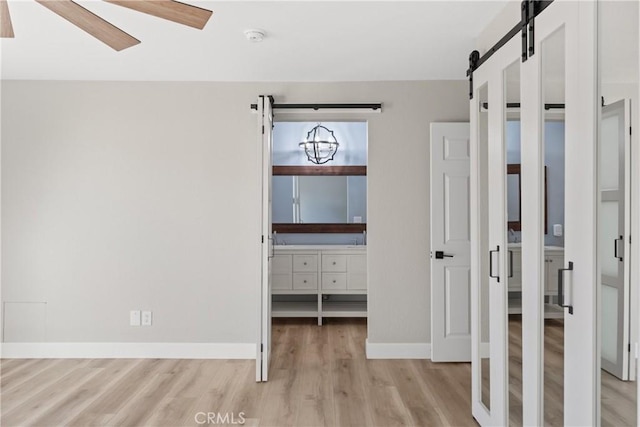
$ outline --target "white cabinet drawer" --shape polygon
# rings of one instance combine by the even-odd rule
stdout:
[[[272,262],[272,272],[274,275],[279,274],[290,274],[292,270],[292,255],[274,255]]]
[[[317,273],[295,273],[293,276],[293,289],[298,290],[317,290]]]
[[[322,273],[322,290],[346,290],[347,281],[347,277],[346,273]]]
[[[347,255],[347,270],[349,273],[366,274],[367,270],[367,260],[365,254],[360,254],[356,255]]]
[[[291,273],[288,274],[272,274],[271,283],[271,288],[274,290],[292,290],[292,277]]]
[[[552,255],[548,255],[544,258],[547,265],[546,270],[547,277],[546,280],[545,289],[546,293],[551,294],[556,294],[558,289],[558,270],[564,268],[564,255],[558,255],[554,254]]]
[[[350,270],[347,274],[347,289],[352,290],[367,290],[367,278],[366,274],[358,273],[352,273]]]
[[[322,254],[322,272],[347,272],[347,255],[326,255]]]
[[[508,287],[510,291],[520,291],[522,284],[522,258],[520,250],[509,250],[512,255],[508,254],[508,256],[513,256],[513,261],[511,275],[508,279]]]
[[[318,259],[318,255],[293,255],[293,272],[317,272]]]

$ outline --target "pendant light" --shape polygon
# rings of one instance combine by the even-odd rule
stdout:
[[[326,127],[319,124],[308,132],[304,141],[299,143],[299,146],[304,149],[308,159],[311,162],[318,165],[326,163],[333,160],[339,146],[339,144],[332,131]]]

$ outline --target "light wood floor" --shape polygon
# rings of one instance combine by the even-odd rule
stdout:
[[[470,365],[465,363],[449,364],[435,363],[425,360],[365,360],[366,322],[359,319],[331,319],[319,328],[313,320],[297,319],[291,320],[277,319],[273,329],[273,350],[270,381],[262,384],[255,383],[255,361],[193,360],[136,360],[114,359],[76,360],[2,360],[0,382],[1,426],[102,426],[194,426],[197,412],[232,413],[237,421],[241,412],[248,426],[392,426],[397,425],[430,426],[446,425],[457,426],[477,425],[470,414]],[[549,387],[545,395],[548,425],[562,425],[562,322],[549,322],[546,329],[547,361],[545,379]],[[623,383],[603,376],[603,425],[626,425],[631,413],[635,416],[635,383]],[[520,322],[513,320],[510,324],[510,391],[511,425],[521,425],[521,363]]]
[[[443,425],[466,426],[476,425],[470,414],[470,364],[435,364],[425,360],[365,360],[366,325],[364,320],[330,319],[320,328],[311,320],[276,320],[273,330],[273,350],[270,381],[259,385],[255,381],[255,361],[169,360],[1,360],[1,426],[27,425],[48,426],[60,425],[91,426],[103,425],[160,426],[196,425],[194,415],[198,412],[216,412],[243,413],[248,425],[271,426],[390,426],[399,425],[432,426]]]
[[[544,387],[545,426],[563,426],[564,374],[564,332],[563,321],[548,319],[545,323],[545,360]],[[601,404],[602,426],[612,426],[619,427],[636,425],[636,404],[637,386],[636,382],[621,381],[612,375],[603,370],[601,379],[602,383]],[[519,316],[511,316],[509,324],[509,346],[510,426],[522,426],[522,324]]]

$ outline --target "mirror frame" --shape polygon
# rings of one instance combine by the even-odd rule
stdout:
[[[507,175],[519,175],[518,181],[519,185],[518,198],[519,198],[518,203],[520,207],[520,211],[519,212],[520,216],[518,221],[508,221],[508,229],[511,229],[515,231],[521,231],[521,217],[522,213],[521,206],[522,206],[521,201],[521,164],[507,164]],[[548,202],[547,179],[547,168],[545,165],[544,170],[544,202],[545,206],[544,213],[544,219],[545,235],[549,234],[548,225]]]
[[[272,176],[367,176],[367,166],[273,166]],[[366,231],[366,223],[304,223],[300,224],[292,223],[272,223],[272,230],[278,233],[360,233]]]

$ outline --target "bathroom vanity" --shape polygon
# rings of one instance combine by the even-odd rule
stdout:
[[[558,285],[558,270],[563,268],[564,260],[564,248],[555,246],[545,246],[544,255],[544,259],[545,303],[545,318],[563,318],[563,310],[557,305]],[[513,252],[513,277],[509,278],[508,282],[509,302],[509,314],[521,314],[522,266],[522,252],[520,243],[510,243],[508,249]]]
[[[366,246],[326,245],[283,245],[274,247],[274,255],[272,261],[271,289],[272,297],[272,317],[317,317],[320,326],[324,317],[367,317],[367,263]]]

